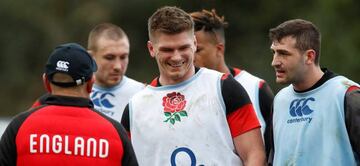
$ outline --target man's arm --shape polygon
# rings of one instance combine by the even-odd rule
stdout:
[[[260,128],[256,128],[246,132],[234,138],[234,144],[236,148],[236,150],[241,158],[245,166],[246,165],[265,165],[265,157],[263,141],[262,140]]]
[[[3,166],[3,165],[10,166],[15,166],[16,164],[17,158],[16,137],[19,129],[27,117],[33,112],[38,109],[30,109],[29,111],[23,112],[14,117],[14,118],[9,124],[1,137],[0,144],[0,165]],[[43,107],[39,107],[37,108],[41,108]]]
[[[121,118],[121,123],[127,132],[127,133],[130,138],[130,124],[129,109],[129,104],[127,104],[123,112],[122,119]]]
[[[265,149],[267,160],[267,165],[271,165],[273,164],[273,160],[275,151],[274,145],[273,130],[273,106],[271,109],[269,120],[269,122],[267,122],[266,128],[264,133]]]
[[[259,100],[260,110],[263,117],[265,121],[266,125],[266,126],[264,134],[264,142],[266,155],[269,159],[273,158],[270,156],[270,152],[273,147],[272,148],[273,142],[272,144],[273,139],[272,136],[272,107],[273,105],[274,95],[270,87],[265,81],[261,81],[259,84]],[[272,160],[267,160],[270,161]]]
[[[116,129],[120,137],[122,143],[123,149],[122,165],[131,166],[137,166],[138,164],[136,156],[132,145],[127,132],[123,125],[122,125],[117,121],[111,118],[106,116],[106,115],[98,113],[106,119],[109,120]],[[122,119],[123,122],[124,116],[127,117],[128,117],[128,113],[127,115],[123,114]],[[128,110],[128,106],[127,105],[125,110]]]
[[[0,142],[0,165],[10,165],[8,166],[16,165],[17,154],[16,149],[16,141],[15,143],[17,129],[16,125],[14,121],[12,121],[7,127],[2,136]]]
[[[267,125],[270,119],[271,114],[270,113],[272,108],[273,98],[274,100],[274,95],[271,89],[268,84],[264,81],[261,81],[259,84],[259,100],[260,110],[263,117]]]
[[[360,105],[360,88],[355,86],[351,86],[346,93],[345,98],[345,120],[347,129],[349,136],[350,142],[355,153],[359,156],[360,156]]]
[[[117,123],[117,129],[120,134],[121,139],[122,141],[124,152],[122,159],[122,165],[133,166],[137,166],[138,164],[136,156],[130,140],[128,136],[127,137],[127,133],[121,124]]]
[[[265,154],[264,147],[260,130],[260,126],[250,99],[245,90],[232,76],[224,75],[222,78],[222,93],[226,109],[227,120],[230,128],[231,134],[233,138],[235,149],[239,155],[241,159],[245,165],[265,165]]]

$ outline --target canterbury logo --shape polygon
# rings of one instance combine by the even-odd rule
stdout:
[[[109,92],[104,93],[100,94],[102,93],[99,91],[92,91],[91,99],[96,106],[101,107],[110,108],[114,107],[114,104],[111,103],[109,99],[111,95],[111,98],[114,98],[115,96],[115,95]]]
[[[59,70],[64,71],[68,71],[68,68],[69,62],[65,61],[59,61],[58,60],[56,69]]]
[[[314,101],[316,100],[312,97],[308,98],[297,99],[293,100],[290,105],[290,110],[289,112],[292,117],[307,115],[311,114],[314,110],[310,109],[308,105],[306,104],[310,101]]]

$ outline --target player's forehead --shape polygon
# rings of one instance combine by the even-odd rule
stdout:
[[[192,45],[194,44],[195,37],[193,34],[186,31],[183,31],[183,32],[175,34],[158,33],[154,43],[158,48],[170,48],[181,47],[187,45],[191,46]]]
[[[129,42],[127,38],[122,38],[115,40],[103,38],[101,39],[99,39],[97,43],[97,47],[96,52],[102,53],[107,52],[129,52],[130,48]]]
[[[290,49],[295,48],[296,42],[296,38],[295,38],[291,36],[286,36],[278,40],[273,40],[271,46],[269,47],[273,50],[280,49],[286,49],[284,48]]]

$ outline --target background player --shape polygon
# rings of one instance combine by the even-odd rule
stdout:
[[[94,27],[91,31],[88,38],[88,51],[94,58],[98,66],[98,70],[95,74],[95,83],[91,95],[90,94],[91,99],[94,103],[96,109],[116,120],[120,121],[124,109],[130,98],[137,92],[144,88],[144,84],[141,83],[130,78],[125,75],[129,63],[130,47],[128,38],[125,32],[119,27],[110,23],[103,23]]]
[[[269,119],[274,95],[273,95],[272,91],[268,85],[265,81],[255,76],[244,70],[238,68],[232,67],[228,67],[225,61],[225,34],[224,30],[228,24],[225,20],[224,16],[220,17],[217,14],[214,8],[210,11],[204,10],[190,13],[194,21],[195,25],[195,34],[197,42],[197,48],[194,62],[196,66],[201,67],[205,67],[211,69],[216,70],[223,73],[229,73],[244,87],[248,94],[254,107],[259,121],[261,125],[261,131],[264,135],[266,124]]]
[[[274,28],[270,29],[269,36],[272,43],[270,48],[273,52],[273,59],[271,64],[274,68],[276,73],[276,82],[282,84],[291,84],[279,92],[274,99],[273,127],[274,149],[274,165],[357,165],[356,160],[360,153],[360,129],[359,125],[360,113],[360,92],[359,85],[343,76],[338,75],[325,68],[320,68],[320,49],[321,41],[320,32],[314,24],[308,21],[300,19],[295,19],[286,21]]]

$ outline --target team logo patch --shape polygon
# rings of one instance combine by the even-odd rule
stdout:
[[[293,123],[306,121],[310,123],[312,119],[312,117],[307,116],[310,115],[310,114],[315,111],[313,110],[308,106],[308,102],[311,101],[315,102],[314,101],[316,100],[312,97],[309,98],[306,98],[296,99],[292,101],[290,105],[289,112],[290,116],[295,118],[293,118],[288,120],[287,123]]]
[[[109,92],[102,93],[99,91],[93,91],[93,95],[92,93],[91,98],[94,104],[95,105],[99,107],[111,108],[115,106],[109,101],[109,97],[110,95],[113,99],[115,96],[115,95]]]
[[[176,92],[172,92],[163,97],[163,102],[162,104],[164,108],[164,114],[166,119],[163,121],[167,123],[168,122],[174,125],[176,121],[180,122],[181,121],[181,117],[187,117],[187,113],[184,109],[186,105],[186,103],[185,96],[180,93]]]
[[[102,93],[101,91],[94,91],[93,89],[92,94],[91,96],[90,96],[93,103],[96,107],[97,110],[109,116],[112,116],[116,113],[112,110],[111,110],[114,106],[115,105],[111,102],[111,98],[115,98],[115,95],[109,92]]]
[[[60,59],[57,63],[56,71],[57,70],[68,72],[68,70],[69,66],[68,68],[69,62],[65,61],[60,61]]]

